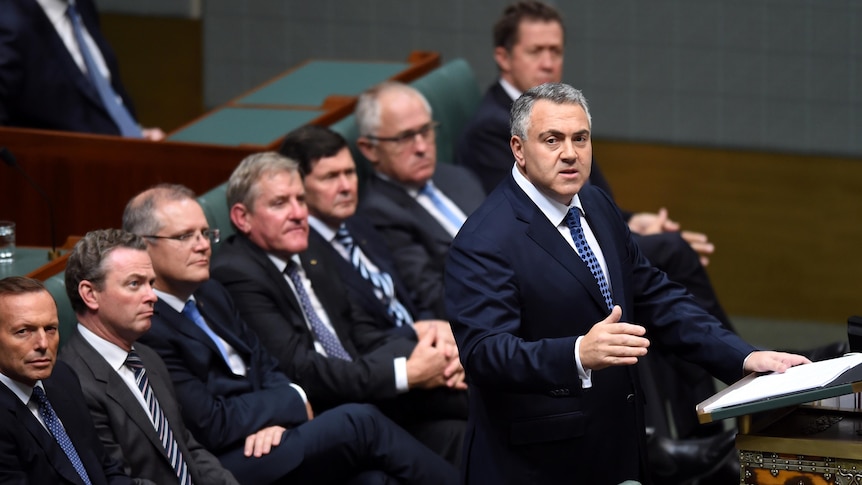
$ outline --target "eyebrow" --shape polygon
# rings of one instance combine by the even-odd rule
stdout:
[[[549,135],[552,135],[560,137],[565,137],[564,133],[558,130],[551,129],[540,133],[539,136],[542,137]],[[574,136],[575,135],[589,134],[591,130],[587,129],[583,129],[585,130],[580,130],[571,134]]]

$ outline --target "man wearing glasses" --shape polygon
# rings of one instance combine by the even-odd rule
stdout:
[[[412,87],[396,82],[387,82],[369,89],[360,96],[356,110],[359,135],[357,146],[375,169],[375,175],[370,178],[359,210],[383,235],[407,287],[412,288],[414,302],[418,307],[431,308],[439,315],[444,315],[442,278],[444,262],[450,243],[469,214],[484,200],[485,194],[480,183],[469,170],[446,163],[437,164],[435,138],[435,127],[430,106],[424,96]]]

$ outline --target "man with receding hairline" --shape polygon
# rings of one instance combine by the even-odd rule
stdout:
[[[69,366],[56,360],[59,342],[57,309],[54,300],[41,282],[26,277],[10,277],[0,280],[0,408],[5,415],[0,421],[0,483],[67,484],[129,484],[133,482],[122,471],[121,464],[106,453],[96,432],[77,378]]]

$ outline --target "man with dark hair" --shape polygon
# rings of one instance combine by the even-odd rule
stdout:
[[[74,247],[69,257],[65,274],[67,295],[76,311],[79,324],[61,352],[61,359],[75,370],[102,441],[109,453],[123,464],[126,472],[135,478],[145,478],[159,484],[176,483],[183,485],[194,483],[233,485],[238,483],[216,458],[199,444],[185,427],[167,369],[156,353],[136,340],[149,330],[155,295],[152,288],[154,275],[144,239],[120,230],[100,230],[87,233]]]
[[[393,332],[394,321],[385,308],[383,320],[371,316],[350,295],[337,271],[343,260],[321,236],[309,235],[307,199],[325,208],[330,221],[356,208],[355,169],[346,146],[336,150],[335,157],[315,166],[305,182],[318,189],[305,192],[297,163],[272,151],[248,156],[229,178],[227,193],[232,222],[238,232],[222,245],[213,263],[213,276],[230,291],[241,313],[279,362],[283,371],[303,386],[316,410],[352,402],[373,403],[427,446],[456,465],[459,461],[467,410],[461,368],[456,355],[448,326],[432,321],[419,333],[408,327]],[[308,128],[302,134],[316,129]]]
[[[265,350],[256,334],[245,324],[226,289],[208,276],[212,242],[218,240],[219,232],[209,226],[200,206],[186,187],[161,185],[143,192],[128,202],[123,218],[124,228],[145,238],[155,274],[154,287],[157,296],[151,328],[141,339],[163,358],[173,381],[187,427],[243,483],[374,483],[389,479],[422,484],[447,483],[456,478],[454,469],[371,406],[355,404],[336,407],[315,416],[304,390],[279,371],[277,361]]]
[[[106,453],[96,432],[77,378],[68,365],[55,361],[59,343],[57,309],[51,295],[39,281],[23,277],[9,277],[0,280],[0,385],[0,405],[5,415],[0,421],[0,483],[67,484],[129,484],[133,482],[122,471],[121,464]]]

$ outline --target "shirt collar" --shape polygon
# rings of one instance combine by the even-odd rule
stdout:
[[[37,2],[42,8],[52,24],[56,24],[64,18],[69,5],[68,3],[60,0],[36,0]]]
[[[309,215],[308,220],[309,225],[321,235],[326,241],[330,242],[334,240],[336,235],[337,228],[335,229],[330,228],[328,225],[321,220],[313,216]]]
[[[559,203],[537,189],[518,169],[517,164],[512,167],[512,173],[515,181],[518,185],[525,193],[538,207],[548,220],[556,227],[562,224],[568,212],[571,207],[578,207],[581,213],[584,213],[578,194],[575,194],[571,202],[567,205]]]
[[[22,402],[26,406],[29,402],[31,398],[33,387],[24,384],[12,379],[4,374],[0,373],[0,381],[10,389]],[[36,382],[36,386],[42,387],[44,392],[44,386],[42,385],[41,380]]]
[[[114,370],[119,371],[125,364],[128,355],[127,351],[97,335],[81,324],[79,323],[77,328],[81,335],[108,363]]]
[[[271,253],[267,253],[268,258],[272,261],[279,271],[279,272],[283,273],[288,264],[288,260],[283,259]],[[295,254],[290,257],[290,261],[291,261],[301,269],[301,261],[298,254]]]
[[[179,313],[182,313],[186,302],[181,300],[177,297],[173,295],[157,289],[154,289],[154,291],[160,299],[164,301],[166,304]],[[189,296],[189,300],[195,301],[194,295]]]
[[[512,85],[512,84],[500,77],[499,83],[503,89],[510,97],[513,101],[519,98],[523,93]]]

